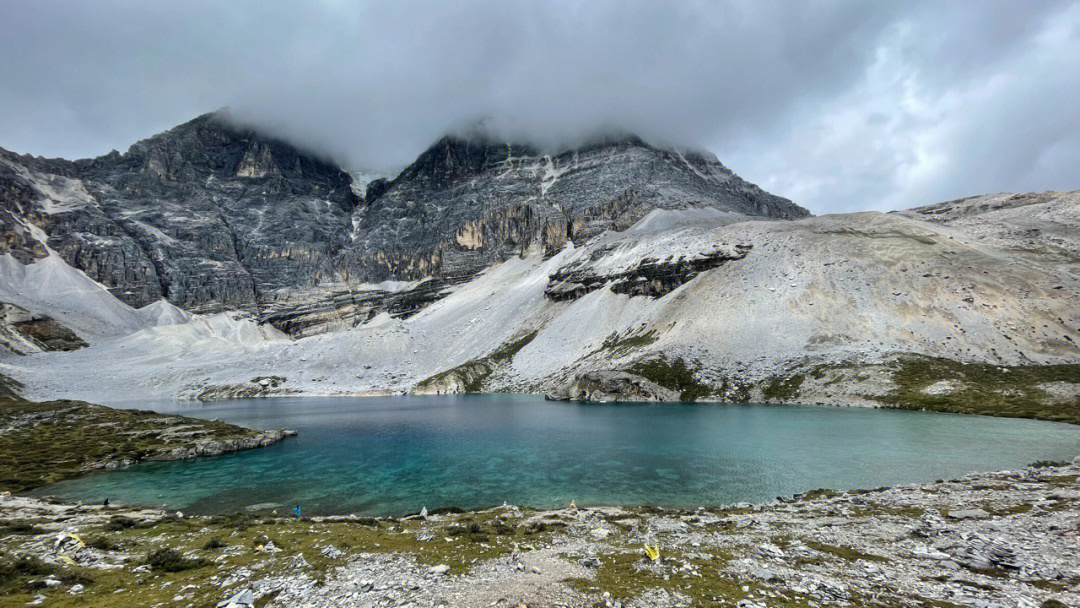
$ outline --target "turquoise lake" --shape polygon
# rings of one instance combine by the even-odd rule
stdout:
[[[89,502],[104,500],[168,507],[194,513],[218,513],[260,503],[301,504],[306,514],[360,513],[374,515],[396,515],[441,507],[481,507],[505,502],[548,509],[570,503],[675,506],[686,507],[766,500],[816,488],[867,488],[956,477],[971,472],[1023,467],[1037,460],[1070,460],[1080,453],[1080,427],[1046,422],[921,412],[829,407],[704,404],[595,404],[550,402],[536,395],[247,399],[210,403],[132,403],[132,407],[222,420],[255,428],[292,428],[300,435],[268,448],[194,461],[140,464],[120,471],[96,474],[43,488],[36,493]]]

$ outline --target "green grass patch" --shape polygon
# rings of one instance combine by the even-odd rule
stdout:
[[[685,596],[689,599],[689,606],[708,606],[731,605],[760,593],[763,588],[759,583],[730,577],[717,570],[727,558],[723,555],[715,555],[714,559],[688,558],[683,555],[666,555],[662,545],[660,561],[652,562],[644,554],[641,547],[630,546],[621,551],[599,556],[600,566],[594,570],[594,578],[572,578],[562,581],[569,586],[584,593],[610,593],[614,600],[632,600],[653,589],[660,589]],[[778,596],[768,598],[768,606],[788,608],[805,608],[811,605],[809,598],[800,597],[787,589],[773,587]],[[692,576],[679,568],[686,563],[695,566],[698,576]],[[762,596],[756,595],[760,602]],[[746,585],[747,591],[741,590]]]
[[[81,584],[85,586],[91,585],[94,581],[88,570],[78,567],[71,567],[49,564],[35,558],[26,556],[14,556],[0,553],[0,605],[4,604],[2,598],[32,593],[44,586],[42,579],[47,576],[54,576],[66,585]]]
[[[1069,487],[1074,485],[1077,481],[1078,475],[1073,474],[1071,475],[1046,475],[1040,478],[1040,481],[1056,487]]]
[[[611,334],[602,344],[600,350],[607,352],[615,356],[621,356],[633,351],[650,345],[656,341],[658,337],[654,329],[646,332],[621,336],[616,333]]]
[[[511,340],[485,356],[480,358],[471,360],[453,368],[438,373],[423,380],[416,385],[420,389],[437,385],[449,378],[455,377],[461,380],[464,392],[469,393],[478,393],[483,391],[485,382],[498,367],[511,361],[515,355],[535,338],[539,331],[532,331]]]
[[[679,392],[681,400],[689,402],[698,400],[713,394],[713,389],[708,385],[700,382],[695,378],[693,369],[687,365],[683,357],[678,357],[669,361],[666,357],[662,357],[634,363],[628,370],[661,386]]]
[[[891,393],[875,398],[884,405],[897,408],[1010,417],[1031,418],[1080,424],[1080,398],[1069,401],[1058,401],[1038,387],[1039,383],[1064,382],[1080,384],[1080,364],[1003,366],[978,363],[961,363],[953,360],[915,355],[905,355],[890,365],[895,388]],[[944,380],[956,381],[958,388],[955,392],[933,395],[926,393],[927,387]]]
[[[890,561],[888,558],[872,554],[864,553],[852,548],[827,544],[810,540],[804,542],[810,548],[822,553],[827,553],[848,561],[862,560],[880,562],[886,562]]]
[[[793,400],[798,396],[800,388],[804,381],[804,377],[801,373],[790,376],[776,376],[772,377],[762,390],[762,396],[769,401],[789,401]]]
[[[984,510],[992,516],[1001,517],[1005,517],[1013,515],[1026,513],[1032,510],[1033,506],[1027,503],[1020,503],[1015,505],[1011,505],[1006,507],[996,507],[998,508],[983,506]]]

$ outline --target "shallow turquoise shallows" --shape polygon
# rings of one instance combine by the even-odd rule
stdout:
[[[50,486],[37,493],[69,499],[163,505],[195,514],[228,511],[259,503],[301,504],[305,514],[358,513],[384,516],[450,506],[466,508],[508,503],[545,508],[576,504],[692,506],[766,500],[815,488],[865,488],[954,477],[971,472],[1021,467],[1037,460],[1065,460],[1080,454],[1080,427],[1045,422],[919,412],[803,406],[760,406],[709,404],[588,404],[549,402],[533,394],[371,398],[288,398],[235,400],[210,404],[174,403],[136,404],[141,408],[226,421],[257,428],[292,428],[301,435],[268,448],[194,461],[144,464]]]

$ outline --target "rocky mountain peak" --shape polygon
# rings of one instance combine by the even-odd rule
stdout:
[[[422,296],[395,295],[395,310],[410,311],[440,296],[440,287],[469,277],[512,256],[536,252],[551,256],[569,243],[582,244],[607,230],[623,231],[654,210],[711,209],[746,216],[777,218],[805,217],[807,211],[738,178],[711,155],[654,147],[634,136],[611,137],[558,153],[546,153],[535,146],[449,136],[439,139],[392,180],[375,179],[361,184],[339,167],[272,136],[238,125],[222,112],[215,111],[138,142],[127,151],[75,162],[13,157],[8,161],[11,177],[3,188],[16,201],[6,235],[27,261],[39,256],[27,218],[46,236],[51,249],[132,306],[143,306],[162,298],[191,311],[249,310],[293,332],[346,315],[358,323],[380,306],[367,284],[385,281],[429,281]]]
[[[89,177],[100,178],[119,173],[140,174],[165,182],[177,184],[197,180],[239,178],[268,179],[279,178],[288,183],[289,189],[294,190],[305,180],[313,180],[331,188],[338,188],[348,184],[348,176],[337,166],[279,139],[234,124],[224,110],[203,115],[164,132],[135,143],[123,154],[113,153],[87,161],[80,161]]]

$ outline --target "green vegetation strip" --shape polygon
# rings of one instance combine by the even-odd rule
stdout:
[[[1059,382],[1080,385],[1080,364],[1002,366],[977,363],[962,363],[947,359],[910,355],[899,358],[893,365],[892,379],[896,387],[891,393],[877,398],[882,405],[897,408],[1009,417],[1029,418],[1080,424],[1080,396],[1062,399],[1054,397],[1038,385]],[[957,385],[955,390],[938,394],[928,394],[927,389],[940,381],[952,381]]]
[[[485,382],[499,366],[509,363],[517,353],[531,342],[536,336],[539,331],[532,331],[511,340],[486,356],[468,361],[460,365],[429,377],[417,384],[418,389],[435,385],[450,377],[460,378],[465,392],[470,393],[478,393],[483,391]]]
[[[649,330],[642,333],[620,336],[616,333],[611,334],[605,340],[600,348],[601,351],[605,351],[615,356],[619,356],[624,355],[634,350],[643,348],[653,343],[658,339],[655,330]]]

